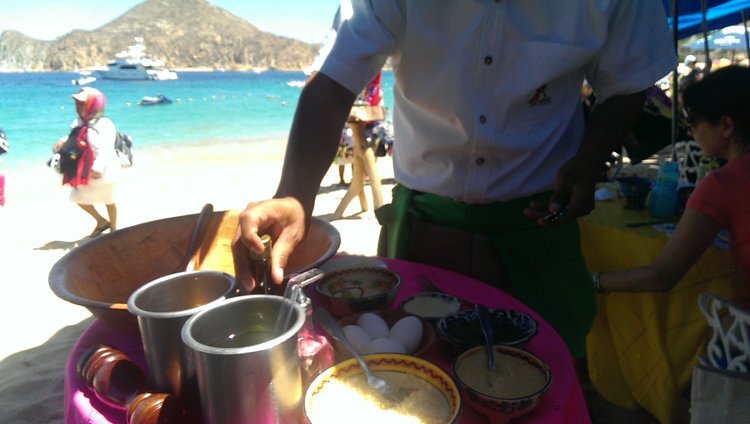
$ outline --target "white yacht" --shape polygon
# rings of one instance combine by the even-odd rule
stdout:
[[[151,59],[145,56],[145,50],[142,37],[136,37],[134,45],[128,46],[128,50],[116,54],[115,59],[108,61],[106,69],[97,71],[100,77],[104,79],[131,80],[174,80],[178,79],[177,73],[164,68],[164,63],[160,60]]]

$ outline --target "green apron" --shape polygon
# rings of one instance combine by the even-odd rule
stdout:
[[[378,247],[378,255],[391,258],[408,259],[406,252],[409,241],[409,232],[411,220],[420,220],[455,229],[489,235],[507,270],[517,298],[544,318],[565,340],[574,358],[583,357],[585,352],[585,339],[596,312],[595,295],[590,276],[580,249],[580,236],[577,222],[551,227],[540,226],[524,215],[523,210],[533,200],[545,202],[549,199],[550,192],[504,202],[480,205],[470,205],[435,195],[417,192],[398,184],[393,188],[393,202],[380,208],[375,212],[382,227]]]

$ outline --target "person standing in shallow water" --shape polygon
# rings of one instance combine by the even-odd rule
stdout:
[[[73,96],[77,116],[71,125],[71,129],[80,128],[77,136],[77,144],[82,150],[75,175],[63,175],[63,183],[71,186],[70,199],[95,220],[95,227],[88,237],[94,237],[107,230],[114,231],[117,227],[117,207],[115,201],[115,189],[121,166],[115,148],[116,128],[113,122],[104,116],[104,108],[107,100],[102,92],[92,87],[84,87]],[[66,140],[61,138],[53,146],[53,152],[59,152]],[[95,207],[102,204],[106,207],[108,219],[104,218]]]

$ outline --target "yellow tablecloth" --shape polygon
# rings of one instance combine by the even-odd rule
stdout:
[[[710,333],[705,320],[697,306],[698,294],[708,291],[729,298],[729,280],[733,273],[729,252],[710,247],[672,291],[665,294],[650,293],[628,294],[613,293],[597,296],[598,312],[587,340],[587,354],[591,381],[600,394],[614,404],[630,409],[640,406],[647,410],[663,423],[670,423],[677,408],[677,400],[689,386],[693,369]],[[653,221],[646,211],[625,211],[616,201],[598,202],[593,214],[580,220],[583,253],[590,270],[601,272],[614,271],[647,264],[655,258],[668,238],[667,234],[652,227],[627,228],[625,223]]]

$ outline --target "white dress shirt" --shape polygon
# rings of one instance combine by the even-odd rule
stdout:
[[[651,0],[344,0],[341,10],[347,10],[320,71],[358,94],[391,56],[394,67],[394,175],[406,187],[470,203],[503,201],[551,189],[558,167],[577,152],[584,130],[580,98],[581,85],[585,77],[594,88],[598,101],[643,90],[675,68],[676,58],[662,3]]]

